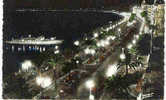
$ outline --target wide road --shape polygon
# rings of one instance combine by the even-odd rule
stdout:
[[[118,60],[121,53],[121,47],[116,48],[117,45],[114,46],[110,48],[114,48],[115,49],[114,52],[111,52],[111,55],[108,56],[105,60],[106,61],[103,61],[97,70],[93,73],[89,79],[94,79],[95,82],[97,82],[98,86],[102,86],[104,81],[104,76],[106,72],[106,71],[108,68],[108,66],[113,64],[117,63]],[[85,97],[86,95],[88,99],[89,93],[89,89],[86,89],[85,84],[87,80],[86,78],[83,83],[82,81],[81,83],[83,84],[80,84],[79,88],[78,86],[78,92],[77,96],[82,97],[85,99]],[[96,92],[98,92],[97,95],[99,98],[103,91],[103,88],[101,87],[97,87],[95,88],[99,88],[102,90],[98,91]],[[140,22],[139,24],[138,20],[136,24],[139,26],[137,26],[137,30],[135,31],[139,30],[140,26]],[[126,44],[127,45],[129,41],[124,45],[123,44],[124,48]],[[127,36],[131,36],[129,35],[131,34],[127,35]],[[134,38],[130,38],[131,40]],[[123,41],[124,40],[120,41],[123,42]],[[126,34],[128,33],[123,33]]]

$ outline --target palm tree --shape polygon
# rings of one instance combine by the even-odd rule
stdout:
[[[136,70],[136,67],[143,67],[143,63],[141,62],[143,62],[143,58],[136,53],[136,50],[135,52],[133,48],[132,52],[131,50],[129,51],[130,50],[125,50],[126,59],[124,60],[119,60],[118,65],[117,64],[118,69],[124,66],[126,67],[126,76],[128,73],[128,68],[134,68],[132,69]]]
[[[104,88],[109,94],[110,92],[112,96],[119,97],[119,96],[123,98],[128,98],[128,91],[127,90],[129,85],[128,78],[118,75],[117,76],[113,76],[108,78],[108,79],[105,80],[104,84]]]

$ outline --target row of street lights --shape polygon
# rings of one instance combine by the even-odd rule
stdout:
[[[52,81],[52,79],[48,76],[44,76],[41,75],[37,76],[35,80],[37,85],[42,86],[40,87],[45,88],[51,85]],[[29,60],[25,60],[25,61],[21,63],[21,69],[23,72],[27,72],[31,69],[35,67],[33,63]]]

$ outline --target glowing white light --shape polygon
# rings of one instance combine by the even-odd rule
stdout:
[[[84,50],[85,54],[89,54],[90,53],[90,49],[88,48],[87,48]]]
[[[86,83],[86,87],[88,88],[92,88],[96,85],[95,84],[93,80],[88,80]]]
[[[98,47],[101,47],[101,43],[99,41],[97,44]]]
[[[109,30],[109,28],[106,28],[107,33]]]
[[[94,95],[90,94],[89,96],[89,100],[94,100]]]
[[[79,62],[77,59],[76,63],[78,64]]]
[[[42,86],[40,87],[45,88],[51,85],[52,81],[53,80],[49,77],[44,77],[38,76],[37,78],[36,76],[36,81],[37,85]]]
[[[25,51],[25,46],[23,46],[23,51]]]
[[[108,41],[110,41],[111,37],[110,36],[105,39]]]
[[[126,57],[124,53],[120,54],[120,59],[124,60]]]
[[[115,36],[111,36],[111,38],[113,41],[116,37]]]
[[[59,52],[59,50],[57,50],[53,52],[55,53],[53,54],[58,54]]]
[[[96,50],[91,49],[90,52],[93,56],[96,52],[94,51]]]
[[[133,40],[132,43],[135,44],[136,44],[136,40]]]
[[[14,50],[14,46],[12,44],[12,52]]]
[[[74,45],[78,46],[79,45],[79,41],[75,41],[74,44]]]
[[[98,36],[97,32],[96,34],[95,32],[94,37],[97,38]]]
[[[85,38],[85,40],[88,40],[88,38]]]
[[[61,90],[60,90],[61,93],[65,91]]]
[[[46,50],[44,46],[43,51],[45,51]]]
[[[42,52],[42,48],[40,46],[40,52]]]
[[[120,32],[121,30],[119,27],[118,31]]]
[[[104,40],[100,40],[102,41],[100,42],[102,47],[106,46],[105,45],[105,41]]]
[[[56,46],[55,45],[55,49],[58,49],[60,47]]]
[[[109,41],[106,40],[104,43],[105,45],[109,45],[110,44]]]
[[[27,36],[31,38],[31,35],[29,35]]]
[[[132,47],[132,44],[130,44],[126,47],[129,49],[133,48]]]
[[[135,21],[134,19],[133,24],[136,23],[136,19]]]
[[[135,38],[138,39],[139,39],[139,35],[135,35]]]
[[[30,60],[26,60],[21,64],[22,66],[21,67],[23,71],[26,71],[33,67],[34,67],[34,66]]]
[[[116,64],[112,64],[114,65],[110,65],[106,73],[107,78],[108,77],[112,77],[111,76],[116,74],[117,72],[117,68]]]

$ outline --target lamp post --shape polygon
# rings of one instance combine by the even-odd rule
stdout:
[[[88,80],[86,83],[86,85],[89,89],[89,100],[94,100],[94,95],[92,95],[92,89],[95,85],[93,80]]]
[[[120,59],[123,60],[126,58],[124,51],[124,48],[122,48],[122,54],[120,54]]]
[[[129,58],[128,56],[126,60],[126,55],[125,50],[126,49],[122,48],[122,54],[120,55],[120,59],[124,61],[125,61],[126,70],[126,74],[128,74],[128,68],[127,59]]]
[[[118,31],[119,39],[121,35],[121,29],[119,27]]]

